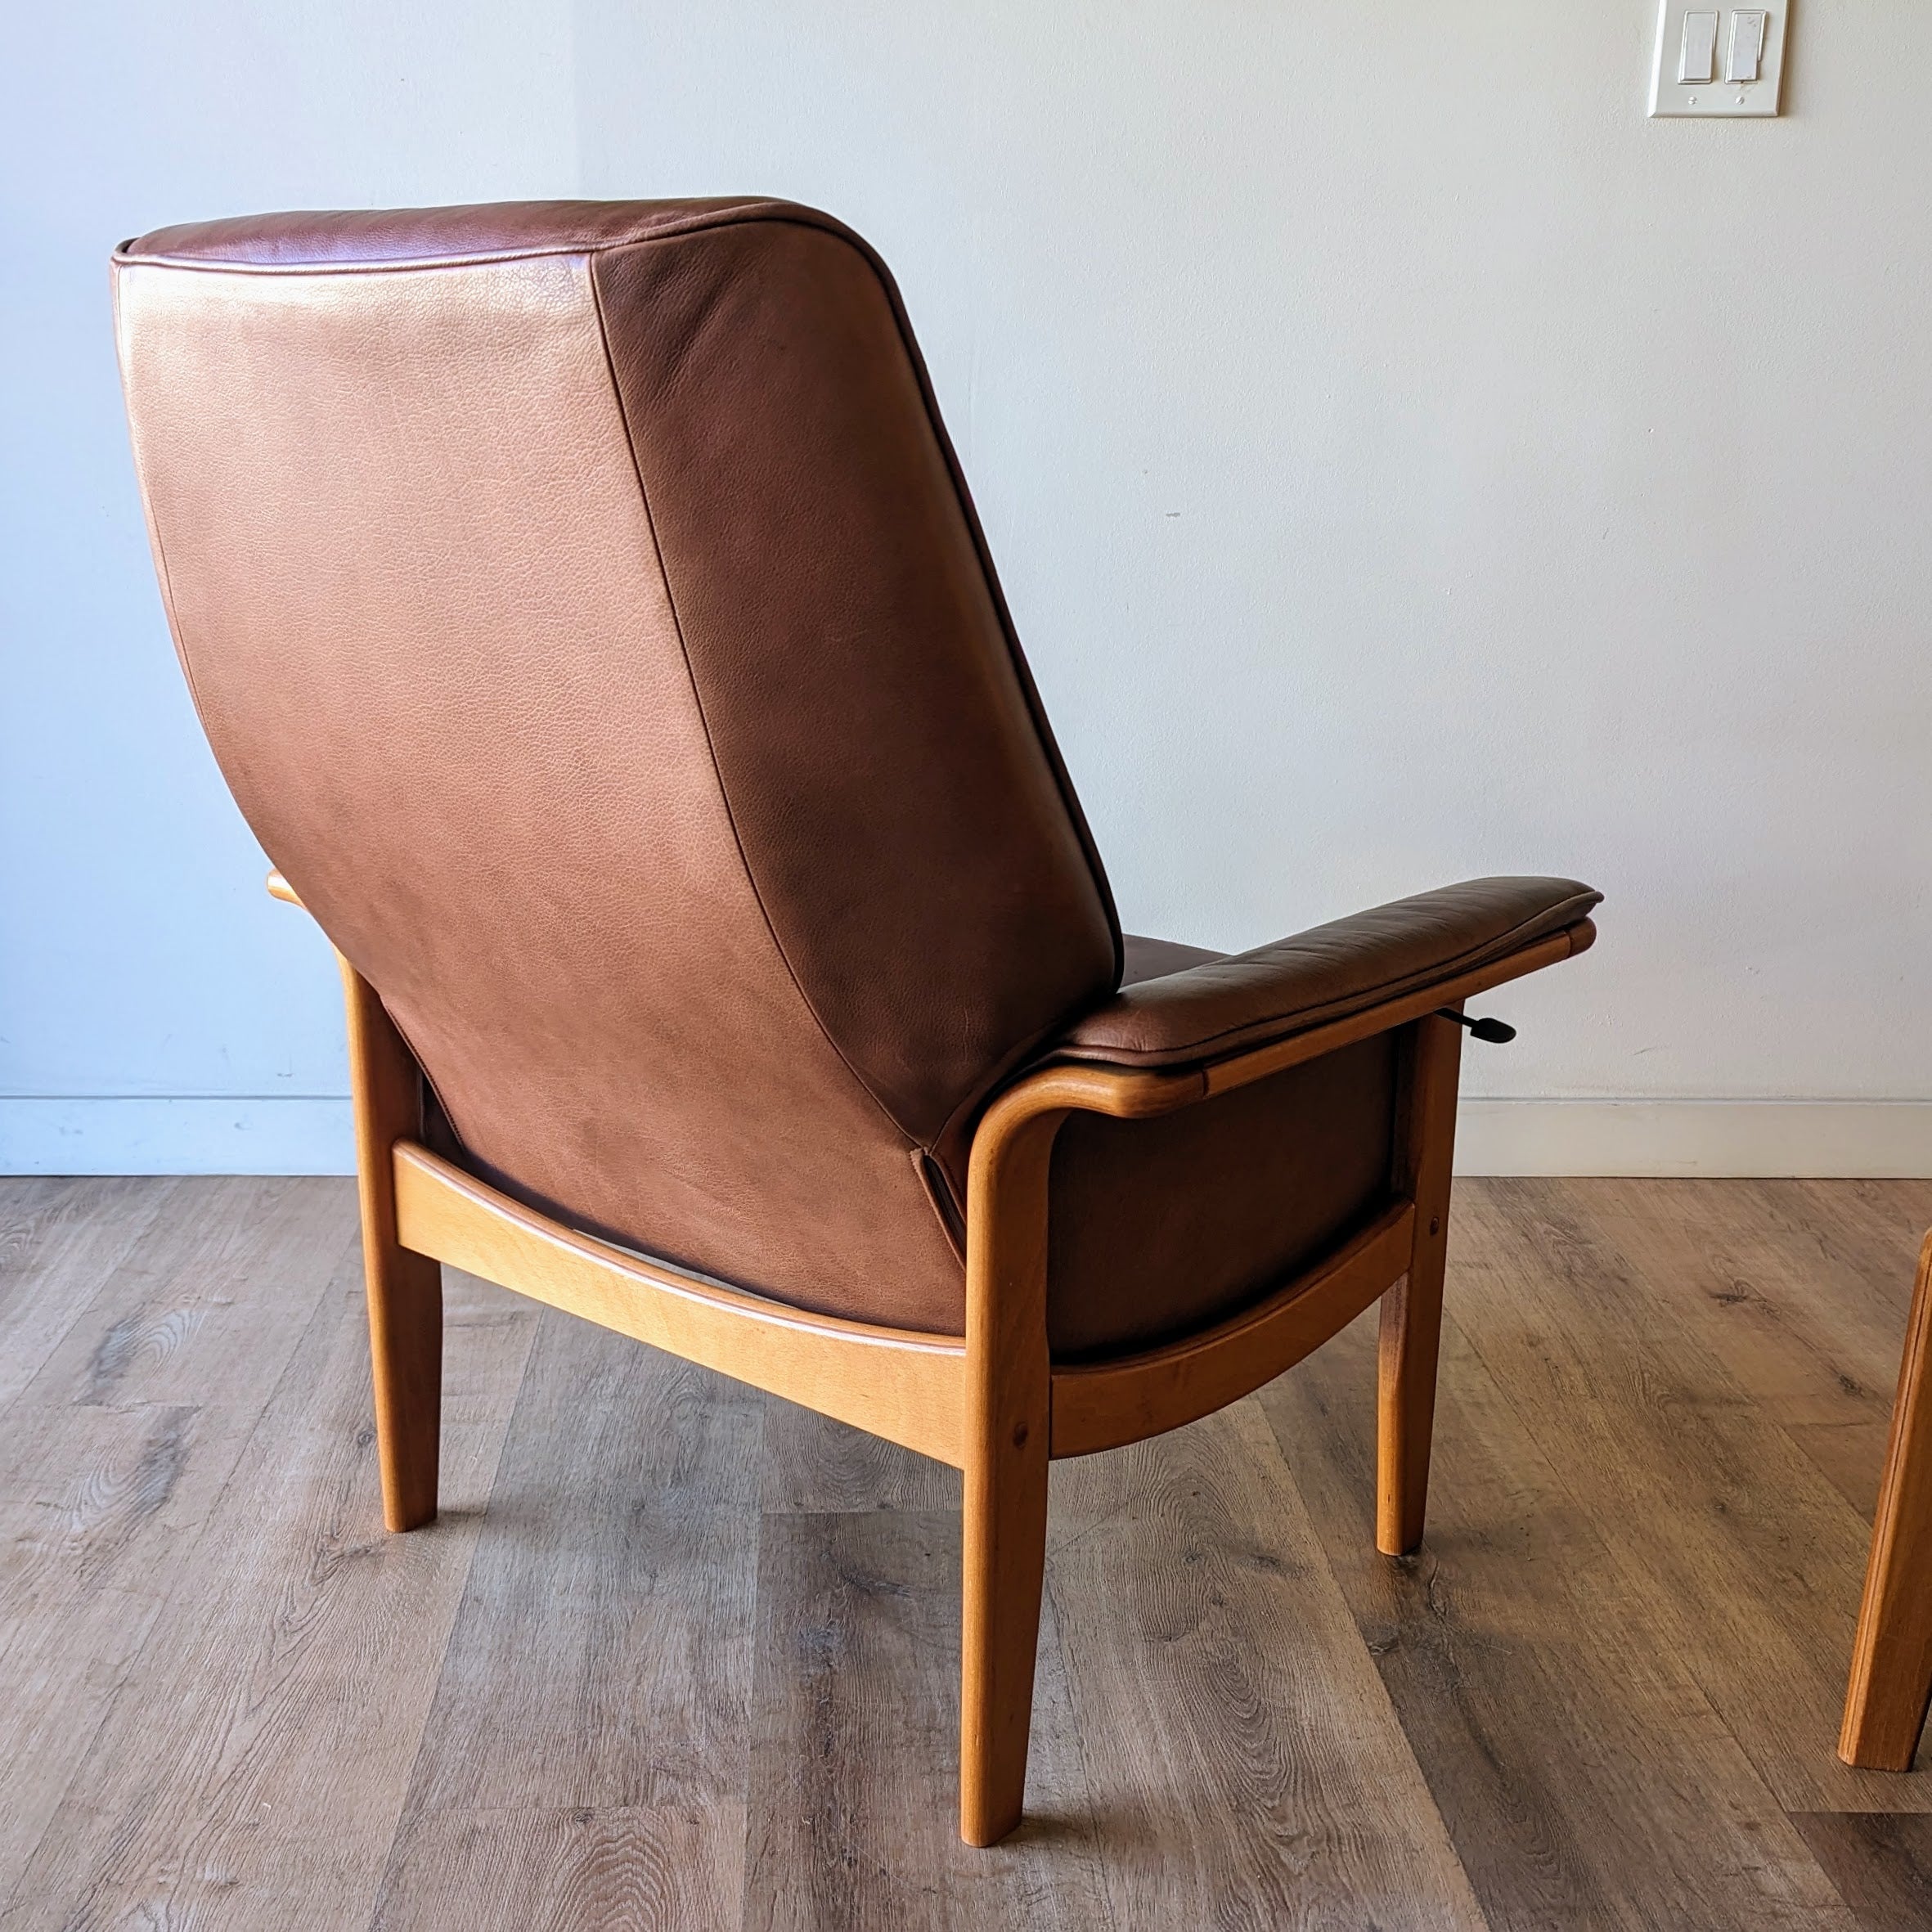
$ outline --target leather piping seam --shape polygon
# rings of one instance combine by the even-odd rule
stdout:
[[[128,252],[139,236],[116,248],[110,259],[124,267],[152,265],[191,271],[297,276],[421,271],[484,265],[550,257],[588,256],[651,240],[670,239],[762,219],[789,220],[835,232],[851,233],[829,216],[810,219],[818,212],[769,200],[756,200],[665,223],[636,234],[599,240],[517,245],[438,254],[304,261],[257,261],[167,254]]]
[[[710,761],[716,784],[744,875],[776,955],[798,998],[824,1040],[850,1076],[911,1152],[919,1144],[846,1054],[807,994],[778,933],[744,846],[717,753],[703,695],[692,664],[675,593],[657,533],[638,452],[636,435],[625,405],[613,357],[601,294],[586,251],[578,254],[591,296],[607,375],[639,490],[639,498]]]
[[[1509,957],[1539,937],[1533,931],[1527,940],[1516,937],[1537,924],[1534,918],[1520,922],[1503,934],[1442,961],[1319,1004],[1246,1020],[1171,1046],[1134,1047],[1065,1040],[1054,1049],[1054,1059],[1116,1064],[1184,1066],[1213,1057],[1215,1043],[1233,1039],[1245,1046],[1247,1035],[1265,1029],[1267,1040],[1284,1039],[1371,1009],[1380,1004]],[[1577,918],[1550,930],[1548,937],[1573,932],[1602,897],[1596,894]],[[1174,1055],[1171,1061],[1154,1059],[1157,1055]]]

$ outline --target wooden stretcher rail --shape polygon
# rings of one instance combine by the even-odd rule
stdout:
[[[963,1463],[965,1341],[817,1315],[685,1275],[560,1227],[409,1140],[393,1147],[397,1235],[402,1246],[809,1407],[957,1467]]]

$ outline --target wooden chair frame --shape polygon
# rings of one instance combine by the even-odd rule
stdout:
[[[1392,1556],[1414,1549],[1422,1535],[1434,1405],[1462,1029],[1445,1014],[1480,991],[1580,951],[1593,934],[1586,921],[1485,967],[1202,1067],[1168,1072],[1061,1063],[1024,1076],[992,1101],[976,1130],[969,1157],[965,1335],[956,1339],[818,1315],[708,1282],[568,1229],[462,1171],[420,1143],[419,1068],[375,992],[343,959],[384,1518],[393,1531],[420,1527],[436,1514],[442,1332],[440,1263],[456,1266],[951,1464],[964,1472],[959,1831],[969,1844],[990,1845],[1015,1828],[1022,1813],[1045,1546],[1048,1462],[1133,1443],[1207,1415],[1274,1379],[1380,1299],[1377,1547]],[[1407,1027],[1391,1206],[1372,1224],[1253,1308],[1182,1341],[1099,1364],[1054,1366],[1046,1326],[1049,1164],[1058,1128],[1076,1109],[1130,1120],[1157,1117],[1256,1081],[1371,1035]],[[300,904],[279,874],[270,874],[270,892]]]
[[[1853,1766],[1898,1772],[1911,1769],[1932,1700],[1932,1233],[1921,1247],[1855,1641],[1851,1678],[1839,1746],[1840,1757]]]

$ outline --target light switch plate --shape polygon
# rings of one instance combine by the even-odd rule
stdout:
[[[1713,6],[1713,0],[1660,0],[1658,32],[1655,50],[1649,113],[1652,118],[1768,118],[1778,115],[1788,2],[1742,9]],[[1750,82],[1724,81],[1739,13],[1763,17],[1763,47],[1757,79]],[[1686,17],[1695,14],[1705,22],[1716,14],[1712,81],[1686,83],[1678,79],[1686,52]],[[1701,37],[1694,26],[1691,39],[1696,43]]]

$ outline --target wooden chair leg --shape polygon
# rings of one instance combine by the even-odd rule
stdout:
[[[1045,1324],[1047,1184],[1052,1139],[1065,1114],[1054,1112],[1024,1118],[1010,1134],[990,1120],[975,1139],[968,1215],[967,1371],[968,1384],[963,1535],[960,1834],[969,1845],[990,1846],[1013,1830],[1022,1820],[1045,1557],[1050,1436],[1050,1373]]]
[[[1020,1823],[1022,1812],[1043,1579],[1047,1515],[1047,1456],[1037,1445],[1048,1432],[1044,1414],[1036,1422],[1016,1424],[1028,1434],[1007,1456],[976,1457],[965,1472],[963,1581],[960,1833],[967,1844],[984,1847],[999,1842]]]
[[[401,1247],[396,1235],[393,1151],[396,1140],[420,1134],[420,1076],[414,1058],[371,987],[339,955],[345,990],[363,1252],[371,1347],[378,1449],[385,1523],[393,1532],[412,1530],[432,1521],[437,1513],[443,1315],[440,1264]]]
[[[1854,1648],[1849,1688],[1838,1749],[1840,1758],[1853,1766],[1900,1772],[1910,1769],[1932,1700],[1932,1233],[1921,1249]]]
[[[1433,1014],[1417,1022],[1409,1054],[1395,1184],[1416,1202],[1415,1234],[1407,1274],[1382,1298],[1378,1354],[1377,1548],[1389,1556],[1407,1555],[1420,1544],[1424,1530],[1440,1341],[1462,1029],[1451,1021]]]

